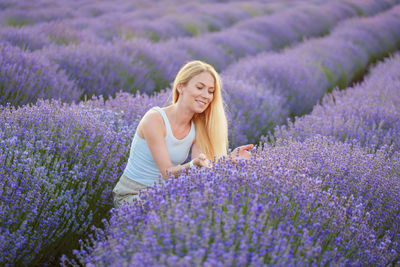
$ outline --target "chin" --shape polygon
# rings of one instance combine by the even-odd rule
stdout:
[[[208,106],[207,107],[200,109],[203,110],[199,113],[203,113],[207,110]]]
[[[206,109],[207,108],[202,108],[196,107],[194,110],[194,112],[199,114],[204,112]]]

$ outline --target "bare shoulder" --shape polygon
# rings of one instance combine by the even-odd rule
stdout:
[[[153,109],[149,109],[151,110],[147,111],[139,123],[137,130],[138,134],[141,138],[145,138],[148,133],[155,132],[159,133],[161,132],[164,136],[165,134],[165,130],[163,124],[164,124],[163,119],[160,113]]]

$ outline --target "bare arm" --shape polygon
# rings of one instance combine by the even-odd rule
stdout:
[[[247,151],[253,148],[255,146],[252,144],[248,144],[246,145],[240,146],[236,148],[228,155],[228,159],[233,160],[231,161],[237,162],[238,159],[242,159],[249,160],[251,157],[251,152]],[[192,147],[192,152],[191,157],[193,158],[191,159],[196,158],[200,155],[201,155],[201,152],[196,143],[196,141],[195,141]],[[208,163],[208,167],[210,165],[209,161]],[[218,159],[219,158],[215,159],[218,160]]]
[[[247,151],[253,148],[255,146],[252,144],[248,144],[246,145],[240,146],[236,148],[228,155],[228,159],[233,160],[231,161],[237,162],[238,159],[245,159],[247,160],[251,158],[251,152]],[[191,155],[192,159],[197,157],[202,154],[196,143],[196,141],[194,141],[194,143],[192,147],[192,153]],[[208,162],[208,166],[212,165],[210,164],[212,163]],[[217,159],[215,160],[218,160],[218,156]]]
[[[177,176],[183,169],[187,169],[190,167],[190,163],[174,166],[171,161],[165,141],[165,136],[166,132],[163,120],[161,116],[158,112],[154,111],[147,112],[138,126],[138,134],[145,139],[150,151],[157,166],[157,167],[165,180],[171,174]],[[199,166],[204,166],[203,161],[200,154],[195,158],[193,160],[193,164]]]
[[[201,153],[200,149],[199,149],[197,144],[195,139],[192,146],[191,158],[193,159],[199,156]]]

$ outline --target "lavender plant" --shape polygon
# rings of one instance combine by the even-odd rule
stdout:
[[[272,12],[290,5],[285,3],[280,5],[259,2],[247,3],[232,3],[228,5],[224,3],[196,3],[192,1],[180,3],[173,7],[174,3],[170,1],[161,1],[155,6],[143,2],[141,6],[139,1],[132,2],[122,1],[115,1],[114,3],[86,1],[82,3],[68,2],[61,3],[55,7],[47,1],[41,1],[35,4],[41,8],[32,10],[28,3],[20,2],[11,6],[6,6],[0,24],[14,26],[22,26],[32,24],[46,25],[47,22],[62,21],[74,26],[76,31],[81,25],[74,22],[84,17],[88,23],[87,27],[105,41],[110,41],[116,38],[144,37],[155,41],[164,40],[174,37],[192,36],[210,31],[221,30],[231,26],[238,21]]]
[[[400,136],[400,124],[398,119],[400,116],[400,96],[399,92],[400,84],[400,79],[398,72],[400,65],[400,55],[397,54],[374,67],[366,80],[362,83],[344,91],[335,91],[331,94],[326,96],[321,104],[316,105],[311,114],[305,116],[297,119],[285,126],[275,128],[275,136],[285,138],[294,138],[298,140],[303,140],[316,134],[334,137],[335,139],[352,143],[360,143],[365,146],[377,149],[382,147],[386,147],[396,151],[400,151],[400,145],[398,136]]]
[[[32,27],[34,32],[38,32],[46,35],[51,42],[58,45],[73,45],[83,43],[90,43],[95,44],[98,40],[93,33],[85,29],[74,29],[70,24],[69,19],[64,22],[54,22],[46,24],[41,24],[37,26]]]
[[[74,80],[77,85],[88,98],[95,94],[107,96],[109,95],[114,96],[116,92],[122,89],[128,92],[134,92],[138,90],[139,86],[146,82],[146,72],[143,68],[143,63],[139,60],[132,62],[128,56],[119,49],[112,45],[94,45],[87,43],[76,46],[56,47],[47,48],[45,52],[47,56],[63,70],[67,73],[70,79]]]
[[[215,65],[219,70],[224,70],[227,63],[231,64],[240,57],[251,55],[255,55],[263,51],[279,50],[285,46],[293,44],[309,37],[322,35],[327,33],[341,20],[352,17],[357,16],[357,10],[365,9],[365,15],[372,15],[390,8],[396,3],[392,2],[384,2],[378,3],[370,1],[361,3],[350,3],[346,2],[342,3],[335,2],[324,5],[314,5],[304,2],[292,9],[285,9],[270,15],[261,16],[240,21],[232,27],[223,31],[212,33],[207,33],[194,38],[181,38],[178,42],[178,46],[188,50],[194,57],[208,61]],[[219,55],[219,57],[210,56],[193,53],[194,48],[180,45],[182,43],[200,43],[204,45],[204,42],[216,44],[214,49]],[[221,47],[223,51],[218,51]],[[242,39],[245,35],[246,39]]]
[[[272,91],[274,95],[279,95],[284,99],[283,108],[287,110],[292,114],[301,114],[305,111],[305,107],[311,108],[323,94],[322,90],[328,86],[328,82],[324,74],[318,72],[318,66],[314,65],[309,65],[305,62],[296,58],[288,56],[284,54],[274,54],[264,53],[247,59],[243,59],[232,65],[223,73],[228,76],[235,77],[238,79],[249,80],[253,83],[259,85],[263,91]]]
[[[376,158],[366,150],[356,146],[330,141],[326,138],[316,137],[304,142],[284,142],[275,146],[267,146],[257,152],[264,160],[257,159],[237,164],[222,159],[209,170],[201,169],[191,171],[167,182],[165,186],[157,187],[142,191],[141,195],[142,201],[126,205],[119,210],[112,210],[111,217],[104,230],[98,229],[96,235],[82,245],[82,249],[74,252],[75,259],[63,257],[63,264],[102,265],[133,265],[137,266],[164,265],[186,266],[191,265],[211,265],[215,266],[238,265],[260,266],[271,265],[325,265],[333,264],[354,265],[385,265],[393,261],[398,253],[398,225],[389,223],[398,220],[398,213],[393,213],[399,208],[397,191],[400,187],[400,182],[396,175],[400,166],[399,156],[389,159],[383,150]]]
[[[400,187],[399,170],[399,151],[393,153],[384,147],[375,150],[368,148],[362,148],[359,144],[343,143],[333,138],[315,135],[302,141],[296,141],[292,139],[278,139],[274,145],[265,146],[262,153],[270,164],[281,166],[303,172],[320,180],[325,188],[333,188],[337,195],[346,196],[352,195],[356,198],[360,198],[370,217],[369,225],[376,231],[374,234],[377,239],[371,246],[379,246],[380,242],[388,243],[383,253],[391,256],[380,264],[388,263],[400,255],[398,247],[400,240],[399,210],[400,206],[398,191]],[[378,259],[380,255],[371,255],[369,260]],[[365,253],[370,253],[371,248],[365,248]]]
[[[258,85],[248,81],[238,80],[230,76],[222,76],[223,84],[223,94],[226,105],[226,109],[227,113],[229,130],[229,145],[232,149],[240,145],[257,141],[259,137],[266,133],[276,125],[284,124],[284,118],[288,117],[288,111],[284,109],[284,100],[282,97],[265,90]]]
[[[6,26],[21,27],[54,21],[59,20],[67,19],[75,16],[78,9],[72,5],[65,4],[61,3],[56,6],[52,5],[51,2],[42,0],[36,1],[33,5],[30,1],[13,1],[3,9],[1,10],[0,23],[1,26]],[[80,5],[75,5],[78,7]]]
[[[0,112],[0,213],[3,219],[0,223],[0,265],[33,265],[56,264],[61,254],[69,253],[78,246],[78,240],[87,237],[90,225],[100,225],[100,221],[112,206],[111,191],[126,165],[131,140],[138,122],[150,106],[163,105],[169,95],[165,92],[153,97],[138,94],[134,96],[121,92],[114,98],[110,98],[106,102],[100,97],[75,105],[68,105],[57,101],[39,100],[37,104],[17,108],[10,106],[2,106]]]
[[[56,66],[51,64],[48,59],[41,55],[23,51],[6,43],[0,43],[0,105],[5,105],[9,103],[16,106],[35,102],[40,98],[50,98],[61,99],[66,102],[71,102],[79,100],[81,92],[67,76],[63,71],[58,71]]]
[[[0,37],[3,42],[7,42],[14,46],[18,46],[20,48],[24,50],[31,50],[31,51],[40,49],[50,44],[50,40],[43,34],[35,32],[32,32],[30,28],[24,27],[16,29],[13,27],[5,27],[0,29]]]
[[[107,121],[100,117],[98,117],[116,132],[121,133],[122,130],[127,129],[130,131],[123,134],[125,135],[133,137],[133,136],[140,121],[147,111],[154,106],[158,106],[162,107],[171,104],[172,100],[172,92],[170,89],[158,93],[152,96],[145,94],[136,93],[135,95],[122,91],[118,92],[114,98],[108,98],[106,101],[102,96],[96,97],[94,95],[90,101],[81,102],[80,105],[91,109],[109,111],[119,114],[120,120]]]
[[[200,39],[204,39],[215,47],[221,47],[224,51],[223,53],[230,56],[229,60],[232,61],[239,58],[255,54],[260,51],[270,48],[270,38],[267,36],[255,33],[247,29],[239,30],[234,28],[232,29],[228,29],[223,31],[205,35]]]
[[[3,219],[0,224],[1,233],[0,260],[1,265],[15,265],[42,264],[58,260],[56,256],[76,246],[78,240],[86,234],[89,226],[96,223],[110,207],[108,199],[111,195],[111,188],[121,170],[127,151],[125,150],[126,140],[113,133],[106,125],[87,110],[68,106],[56,101],[51,102],[39,100],[37,105],[21,107],[17,109],[8,106],[2,108],[0,120],[1,144],[0,154],[1,194],[1,215]],[[108,112],[108,120],[115,119],[116,115]]]
[[[281,95],[287,99],[286,105],[292,115],[300,115],[309,112],[322,96],[336,86],[343,88],[347,87],[352,80],[358,79],[367,67],[368,63],[376,59],[378,55],[382,56],[391,52],[400,45],[399,35],[394,33],[395,29],[400,29],[399,6],[370,18],[355,19],[350,22],[339,24],[332,33],[325,37],[305,42],[292,48],[287,49],[280,54],[262,53],[252,57],[248,57],[238,61],[227,68],[223,73],[242,79],[251,79],[260,84],[267,90],[272,90],[276,94]],[[376,51],[359,48],[361,32],[352,40],[352,36],[346,35],[346,39],[342,39],[341,28],[346,30],[353,27],[359,29],[368,29],[364,34],[366,40],[370,39],[373,31],[376,41],[386,45],[375,46]],[[366,28],[373,23],[374,28]]]
[[[70,20],[63,20],[63,22],[56,21],[56,22],[41,23],[36,25],[25,26],[20,28],[8,27],[0,28],[0,36],[2,40],[10,43],[15,46],[18,46],[24,49],[28,49],[32,51],[41,49],[52,44],[61,45],[72,45],[87,42],[94,43],[98,42],[97,36],[96,38],[92,32],[85,29],[79,29],[72,25],[82,21],[74,21],[72,24]]]
[[[201,60],[213,65],[216,70],[220,72],[221,71],[232,62],[234,58],[232,54],[230,54],[224,50],[221,46],[216,46],[209,42],[201,42],[200,39],[188,38],[178,38],[168,42],[168,46],[173,48],[179,51],[184,51],[190,55],[190,59],[197,60]]]
[[[141,72],[146,78],[138,84],[139,91],[149,94],[165,89],[169,86],[179,69],[191,58],[187,51],[178,49],[176,44],[172,43],[167,43],[161,46],[154,44],[144,39],[141,40],[116,42],[115,46],[123,51],[131,61],[133,65],[136,62],[143,62]]]
[[[359,49],[367,52],[371,61],[377,60],[388,54],[387,51],[393,51],[398,49],[399,42],[396,37],[397,33],[399,11],[400,7],[396,6],[392,10],[387,17],[383,20],[378,17],[367,19],[363,19],[361,24],[353,20],[350,20],[346,22],[333,33],[336,38],[347,39],[351,34],[351,40]],[[387,30],[381,30],[384,26]]]

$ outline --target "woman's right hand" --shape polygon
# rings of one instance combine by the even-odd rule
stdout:
[[[211,168],[211,163],[203,153],[200,153],[198,157],[193,160],[193,164],[199,167],[204,167]]]

